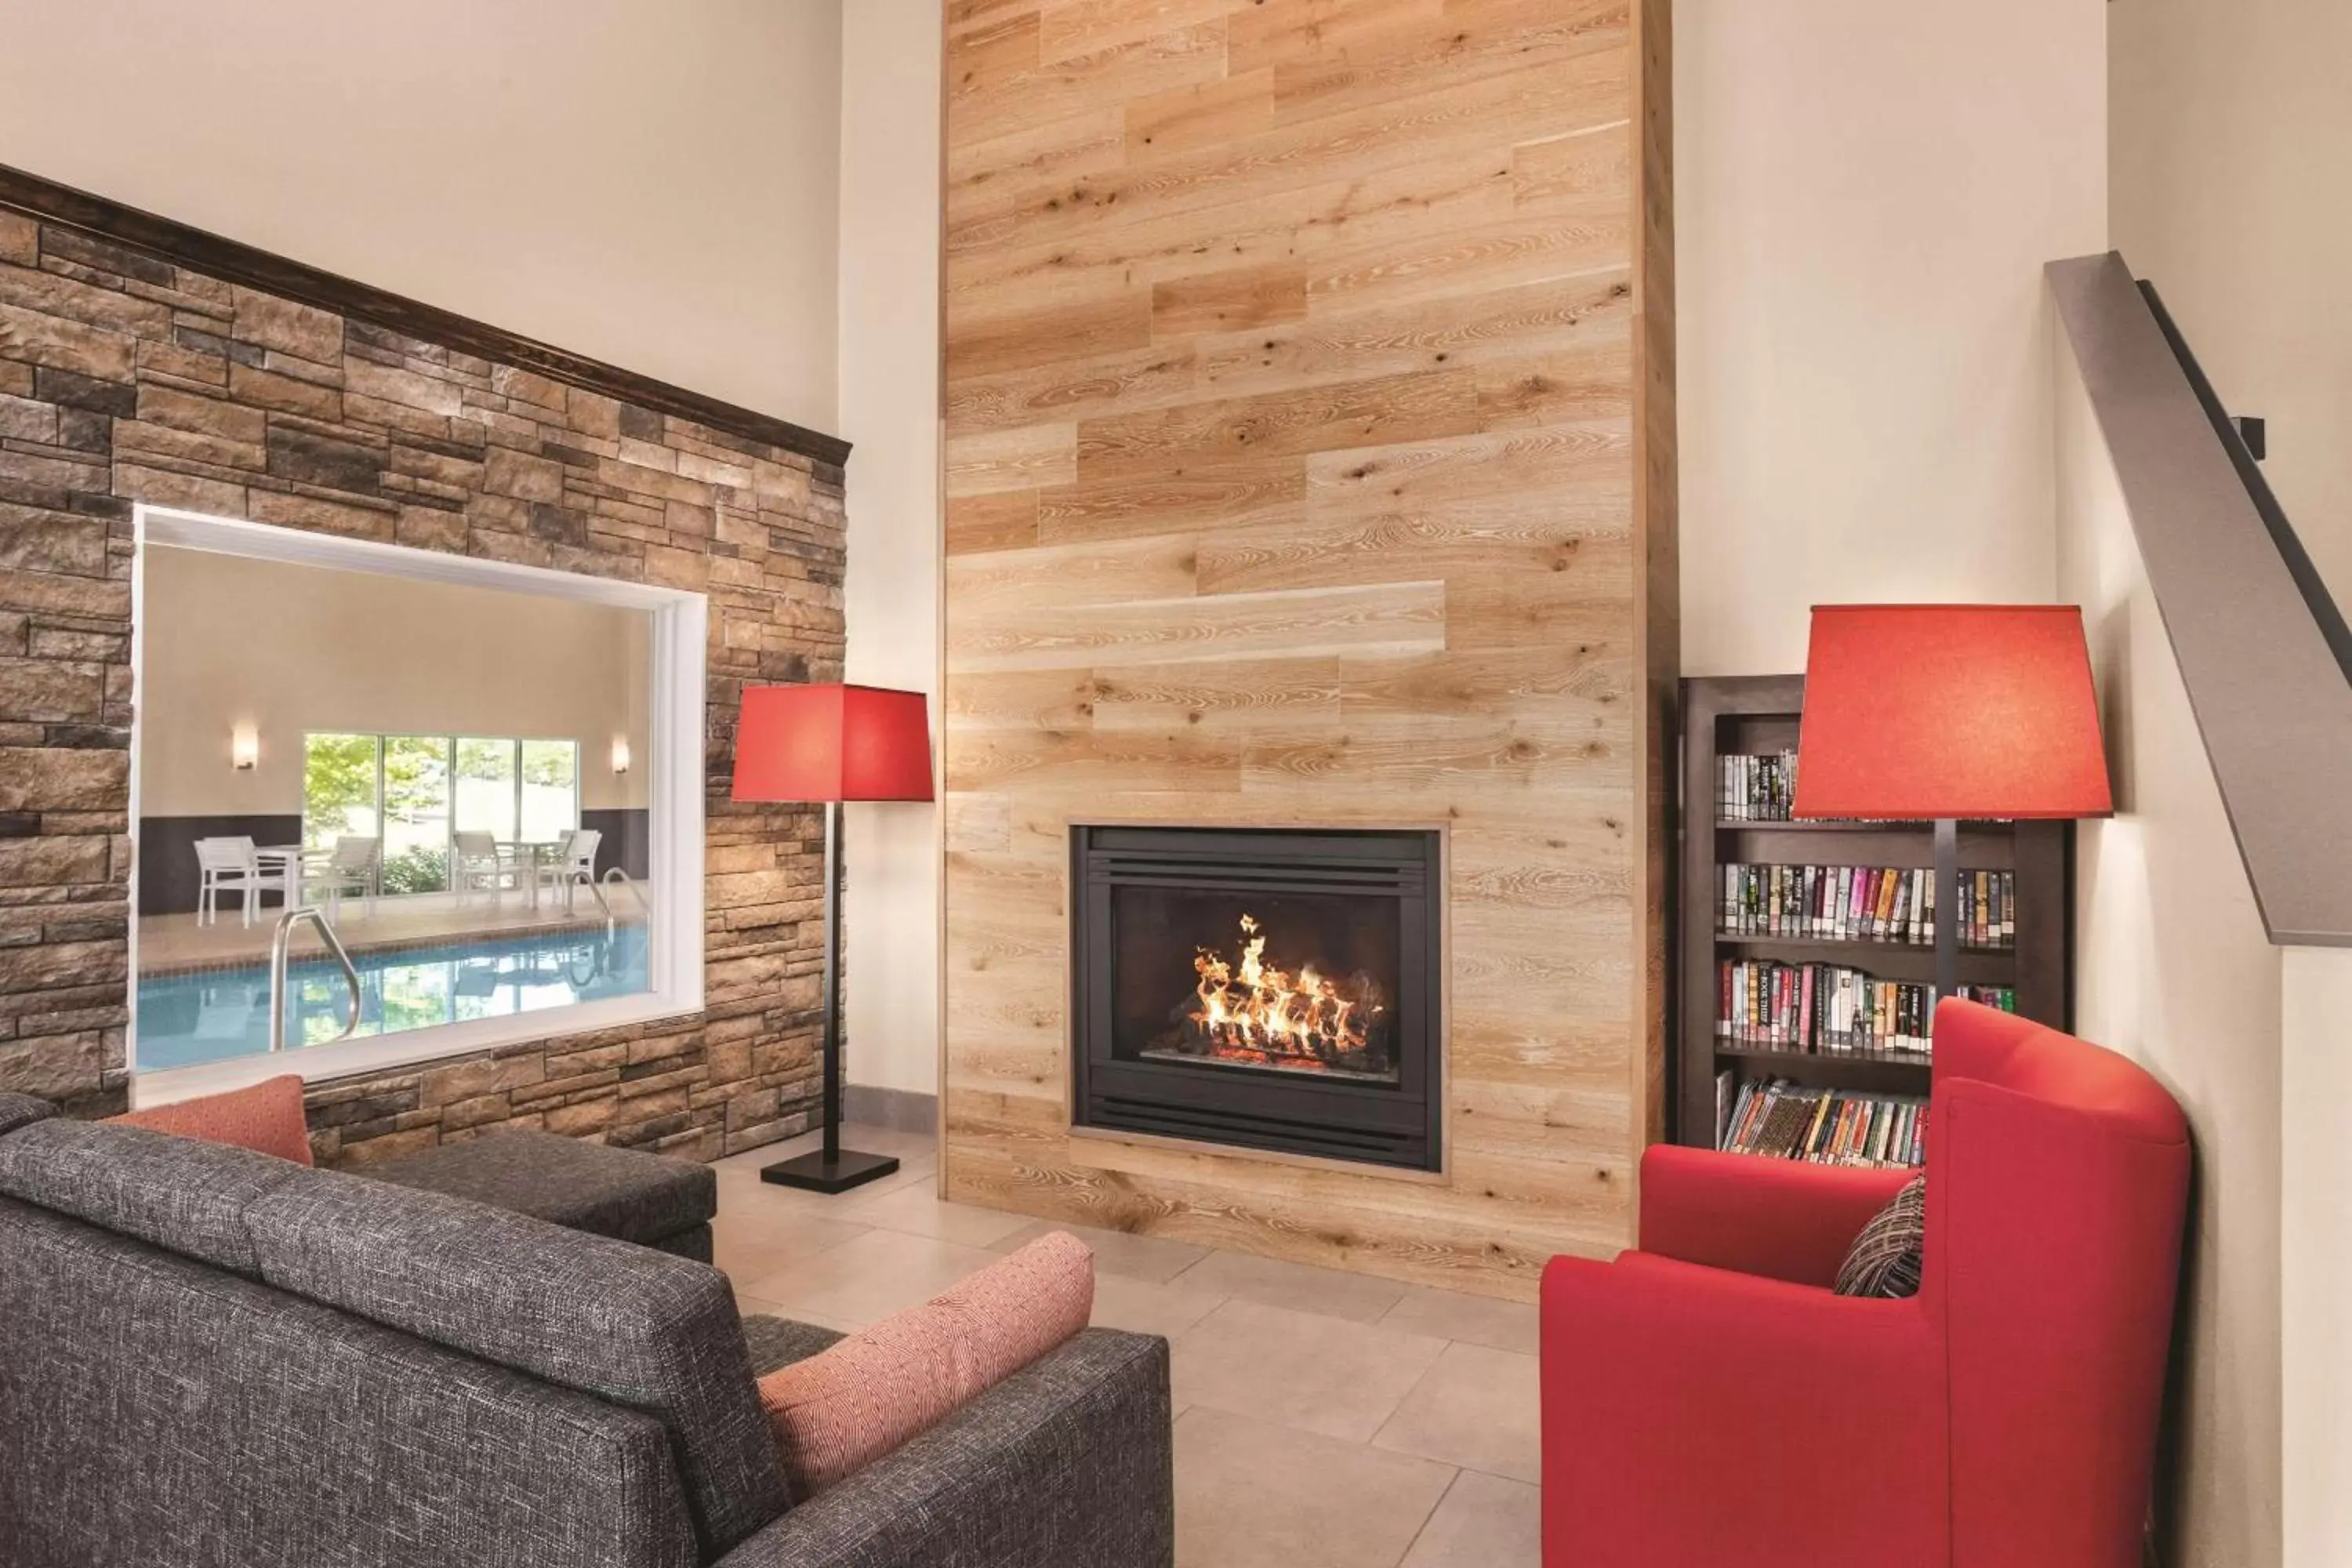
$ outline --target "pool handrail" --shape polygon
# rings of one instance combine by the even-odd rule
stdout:
[[[353,963],[320,907],[305,906],[289,910],[278,919],[273,933],[270,953],[268,1001],[269,1012],[268,1048],[273,1053],[285,1048],[284,1035],[287,969],[291,931],[296,925],[306,921],[313,926],[341,969],[348,987],[348,1014],[344,1027],[333,1039],[321,1044],[336,1043],[353,1035],[362,1020],[362,995],[360,981]]]

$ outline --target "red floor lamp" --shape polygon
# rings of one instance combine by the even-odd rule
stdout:
[[[1955,994],[1958,971],[1958,821],[2075,818],[2110,816],[2112,801],[2081,612],[2077,605],[1817,605],[1812,614],[1792,816],[1934,822],[1935,984],[1939,998]]]
[[[934,797],[926,697],[921,693],[836,683],[745,688],[738,727],[732,798],[738,801],[823,803],[825,806],[824,946],[822,992],[823,1143],[819,1151],[767,1165],[760,1173],[766,1182],[830,1194],[853,1188],[897,1171],[898,1159],[841,1149],[842,1041],[839,987],[842,803],[848,801],[931,801]]]

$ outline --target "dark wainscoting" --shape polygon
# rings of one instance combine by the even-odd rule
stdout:
[[[580,826],[602,833],[594,870],[600,880],[609,868],[618,866],[630,879],[642,881],[649,876],[650,815],[648,808],[583,809]]]
[[[138,915],[142,916],[192,912],[197,910],[201,879],[194,846],[198,837],[247,836],[258,845],[291,844],[300,840],[303,821],[300,814],[269,815],[141,817],[137,862]],[[238,907],[236,898],[225,899],[219,907],[224,914],[234,914]]]

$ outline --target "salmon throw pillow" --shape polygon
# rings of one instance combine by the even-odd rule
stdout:
[[[288,1073],[242,1089],[184,1100],[110,1119],[111,1122],[242,1148],[309,1165],[314,1163],[304,1111],[303,1082],[299,1077]]]
[[[760,1392],[794,1498],[805,1500],[946,1419],[967,1402],[1075,1336],[1087,1325],[1093,1304],[1094,1275],[1091,1250],[1068,1234],[1055,1232],[1033,1241],[924,1305],[898,1313],[760,1380]]]

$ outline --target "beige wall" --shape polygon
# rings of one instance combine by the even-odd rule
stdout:
[[[1803,667],[1808,608],[1817,601],[2047,600],[2054,584],[2048,346],[2052,327],[2039,273],[2045,261],[2105,247],[2104,0],[1989,0],[1974,5],[1891,5],[1876,0],[1680,0],[1676,6],[1676,142],[1684,669],[1692,674],[1781,672]]]
[[[0,4],[0,161],[686,386],[827,430],[835,424],[835,273],[841,0],[403,0],[391,5],[269,0],[8,0]]]
[[[2352,98],[2344,82],[2352,52],[2352,6],[2336,0],[2134,0],[2114,7],[2111,27],[2112,153],[2111,225],[2116,244],[2137,275],[2156,284],[2227,407],[2267,419],[2271,454],[2263,469],[2339,602],[2352,605],[2352,445],[2342,435],[2352,417],[2352,289],[2345,262],[2352,251],[2352,208],[2344,182],[2352,173]]]
[[[2352,1018],[2352,950],[2285,950],[2282,1076],[2283,1132],[2281,1256],[2283,1412],[2283,1507],[2285,1563],[2292,1568],[2339,1568],[2352,1562],[2352,1342],[2346,1334],[2347,1301],[2352,1300],[2352,1142],[2344,1133],[2346,1019]]]
[[[269,562],[172,547],[150,546],[144,564],[139,714],[139,814],[147,816],[300,813],[302,806],[302,736],[307,730],[578,740],[583,809],[645,806],[648,772],[649,619],[645,613],[500,591]],[[257,767],[246,772],[230,766],[231,731],[251,724],[260,743]],[[625,776],[610,769],[614,736],[629,736],[634,765]]]
[[[2199,1168],[2183,1332],[2186,1348],[2159,1505],[2168,1568],[2268,1568],[2281,1562],[2281,956],[2268,942],[2133,538],[2128,514],[2070,351],[2054,348],[2060,466],[2060,595],[2083,604],[2116,787],[2117,816],[2078,826],[2076,1032],[2144,1062],[2182,1102],[2193,1128]]]
[[[846,479],[852,539],[845,590],[847,679],[935,694],[939,674],[940,387],[939,300],[940,37],[938,0],[857,0],[843,13],[840,433],[855,444]],[[939,850],[934,806],[895,804],[850,807],[846,814],[846,1068],[852,1082],[930,1094],[938,1085]]]

